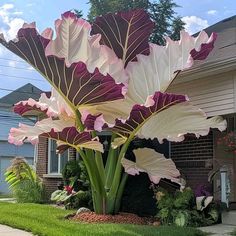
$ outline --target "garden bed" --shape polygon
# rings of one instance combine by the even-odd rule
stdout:
[[[72,220],[81,222],[92,223],[108,223],[127,224],[147,225],[152,225],[152,224],[157,222],[154,218],[140,217],[135,214],[127,213],[122,213],[115,215],[108,215],[96,214],[93,212],[84,212],[69,218]],[[155,225],[159,225],[161,224],[157,224]]]

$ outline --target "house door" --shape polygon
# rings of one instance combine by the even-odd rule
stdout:
[[[11,160],[14,158],[10,157],[0,157],[0,193],[2,193],[6,194],[10,192],[10,190],[9,190],[7,182],[6,183],[5,178],[4,174],[7,168],[11,165]],[[34,164],[33,163],[33,158],[29,157],[31,158],[25,158],[30,165]]]

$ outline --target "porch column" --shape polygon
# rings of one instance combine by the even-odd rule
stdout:
[[[228,186],[227,167],[224,166],[220,168],[221,184],[221,202],[226,203],[227,205],[228,208],[228,198],[227,196],[228,192],[228,188],[227,184]]]

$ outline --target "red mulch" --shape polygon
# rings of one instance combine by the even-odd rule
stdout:
[[[75,215],[71,218],[70,219],[77,221],[91,223],[114,223],[127,224],[150,225],[154,225],[154,224],[156,221],[155,220],[150,218],[140,217],[134,214],[128,213],[120,213],[116,215],[108,215],[96,214],[93,212],[86,212],[82,213],[78,214],[80,215]]]

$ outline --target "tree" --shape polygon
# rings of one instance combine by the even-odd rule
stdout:
[[[130,0],[89,0],[90,8],[88,16],[88,18],[90,22],[93,22],[97,16],[104,15],[108,13],[114,13],[120,11],[126,11],[137,8],[148,10],[149,4],[149,0],[134,0],[136,1]]]
[[[161,45],[165,43],[164,37],[168,36],[175,40],[179,39],[179,32],[183,29],[185,25],[180,16],[176,15],[175,8],[180,7],[172,0],[162,0],[158,1],[140,0],[112,0],[114,1],[106,0],[90,0],[90,10],[88,16],[89,21],[92,22],[95,20],[96,16],[103,15],[110,13],[114,13],[118,11],[125,11],[138,8],[141,9],[145,9],[149,14],[151,19],[155,22],[155,26],[152,34],[150,40],[154,43]]]
[[[135,160],[128,160],[125,155],[131,143],[136,137],[150,139],[157,138],[160,143],[165,139],[172,141],[183,141],[186,133],[191,133],[197,136],[207,135],[211,127],[222,130],[226,129],[226,122],[219,116],[207,119],[205,112],[189,103],[187,96],[167,93],[167,89],[179,72],[192,66],[194,60],[204,60],[213,48],[216,37],[213,33],[210,38],[203,31],[196,39],[186,33],[180,42],[169,40],[167,46],[149,44],[149,38],[154,25],[147,13],[141,9],[98,17],[93,25],[82,19],[78,19],[75,14],[66,12],[62,15],[62,19],[55,21],[56,36],[54,40],[52,29],[47,29],[41,36],[37,31],[35,24],[24,25],[18,32],[17,39],[8,41],[0,36],[0,43],[35,68],[53,87],[50,99],[46,94],[42,94],[38,102],[32,99],[17,103],[14,108],[15,112],[22,116],[36,114],[42,119],[33,126],[20,124],[18,128],[11,128],[8,141],[20,146],[25,140],[36,144],[40,136],[57,140],[57,152],[62,153],[72,146],[79,153],[86,167],[90,179],[94,210],[99,214],[113,214],[118,212],[128,174],[135,175],[145,171],[152,182],[156,184],[163,178],[179,183],[180,174],[173,161],[149,148],[141,148],[134,150]],[[96,134],[102,131],[112,132],[111,142],[106,163],[103,159],[102,153],[104,149],[103,144]]]
[[[154,2],[149,4],[149,10],[151,19],[155,22],[156,25],[151,36],[151,40],[152,42],[160,45],[164,45],[165,41],[164,37],[166,36],[170,36],[174,33],[174,34],[176,38],[176,32],[177,31],[173,32],[173,30],[180,30],[177,32],[177,38],[178,36],[180,31],[184,28],[184,24],[178,16],[175,18],[176,13],[173,8],[179,7],[175,2],[174,4],[173,0],[161,0],[158,2]],[[181,27],[176,28],[176,20],[174,19],[177,19],[182,22]]]
[[[73,10],[76,15],[78,18],[82,18],[83,17],[83,13],[82,10],[75,9]]]
[[[171,30],[171,34],[170,36],[172,40],[179,40],[180,38],[180,32],[183,28],[184,30],[184,27],[185,23],[183,22],[179,16],[178,16],[174,18],[172,23]]]

